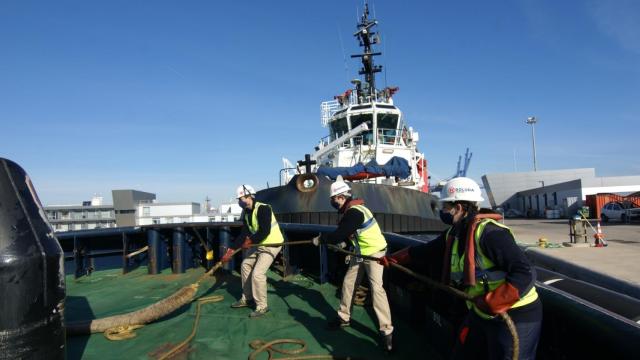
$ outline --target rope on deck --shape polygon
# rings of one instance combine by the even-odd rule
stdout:
[[[188,337],[159,358],[158,360],[163,360],[169,358],[185,346],[195,337],[199,323],[200,319],[201,311],[201,307],[203,304],[210,303],[219,302],[223,300],[223,296],[219,295],[214,295],[206,297],[200,298],[197,302],[196,314],[194,323],[192,329],[192,331]]]
[[[268,356],[268,360],[297,360],[320,359],[339,359],[348,360],[354,358],[348,357],[337,357],[329,354],[319,355],[298,355],[306,351],[307,345],[305,341],[300,339],[278,339],[266,342],[266,341],[259,339],[255,339],[249,344],[252,349],[255,349],[248,355],[248,360],[255,360],[262,352],[267,352]],[[299,348],[288,350],[274,346],[284,344],[294,344],[299,346]],[[273,358],[274,352],[291,356],[277,358]]]

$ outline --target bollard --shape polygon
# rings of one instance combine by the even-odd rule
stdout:
[[[0,359],[65,359],[65,331],[64,327],[65,295],[64,253],[46,217],[32,183],[24,170],[18,164],[0,157]],[[75,251],[80,245],[75,238],[74,245],[74,254],[77,264],[81,265],[81,253]]]

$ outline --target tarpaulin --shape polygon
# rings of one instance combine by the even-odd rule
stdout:
[[[396,177],[403,179],[410,176],[411,170],[408,162],[406,159],[399,157],[392,157],[386,164],[380,165],[374,160],[365,165],[361,163],[355,165],[351,167],[328,167],[322,166],[318,168],[317,173],[318,176],[326,176],[333,180],[335,180],[338,175],[340,175],[347,180],[367,178],[383,176],[388,177]]]

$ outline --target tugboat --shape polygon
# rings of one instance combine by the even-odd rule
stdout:
[[[328,205],[329,184],[339,176],[351,182],[354,194],[365,201],[384,231],[403,233],[439,232],[445,228],[437,216],[437,200],[429,192],[429,180],[426,157],[418,149],[419,133],[407,124],[401,111],[394,103],[393,97],[398,91],[399,87],[386,87],[380,90],[376,86],[376,73],[382,72],[382,66],[374,64],[374,57],[383,54],[374,50],[373,46],[380,43],[380,38],[375,29],[378,23],[375,19],[370,19],[368,5],[366,4],[354,35],[363,49],[362,53],[350,56],[361,59],[362,67],[359,72],[363,79],[351,80],[352,87],[332,100],[321,103],[321,125],[329,130],[329,134],[320,140],[313,153],[305,155],[305,160],[298,161],[297,174],[291,177],[284,176],[286,185],[259,191],[256,198],[271,205],[279,221],[293,223],[322,224],[335,224],[335,211]],[[280,170],[286,175],[290,169]]]

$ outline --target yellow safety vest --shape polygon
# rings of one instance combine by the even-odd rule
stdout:
[[[474,236],[475,246],[476,280],[476,284],[465,288],[465,292],[472,297],[476,297],[492,291],[505,282],[506,275],[505,271],[497,270],[495,265],[483,252],[479,242],[483,231],[487,224],[491,223],[508,230],[513,237],[513,234],[509,228],[491,219],[484,219],[477,225]],[[458,254],[458,238],[456,237],[453,242],[451,252],[451,281],[454,285],[459,286],[463,283],[464,275],[464,263],[465,253]],[[517,308],[534,302],[539,296],[534,285],[527,293],[511,306],[511,308]],[[490,319],[494,317],[481,311],[472,301],[466,301],[468,308],[474,310],[479,317],[486,319]],[[447,231],[446,235],[448,238],[451,228]]]
[[[356,241],[352,241],[357,253],[363,255],[368,256],[374,254],[383,250],[387,247],[387,243],[376,220],[369,209],[362,205],[355,205],[350,208],[356,209],[364,214],[364,220],[362,224],[356,231]]]
[[[284,238],[281,231],[277,221],[272,210],[271,213],[271,227],[270,232],[267,237],[260,242],[262,244],[269,244],[280,243],[284,242]],[[252,214],[251,222],[248,221],[248,214],[245,214],[245,218],[244,221],[252,235],[258,231],[259,227],[257,216],[259,207],[264,206],[270,207],[269,205],[255,201],[254,204],[254,208]]]

